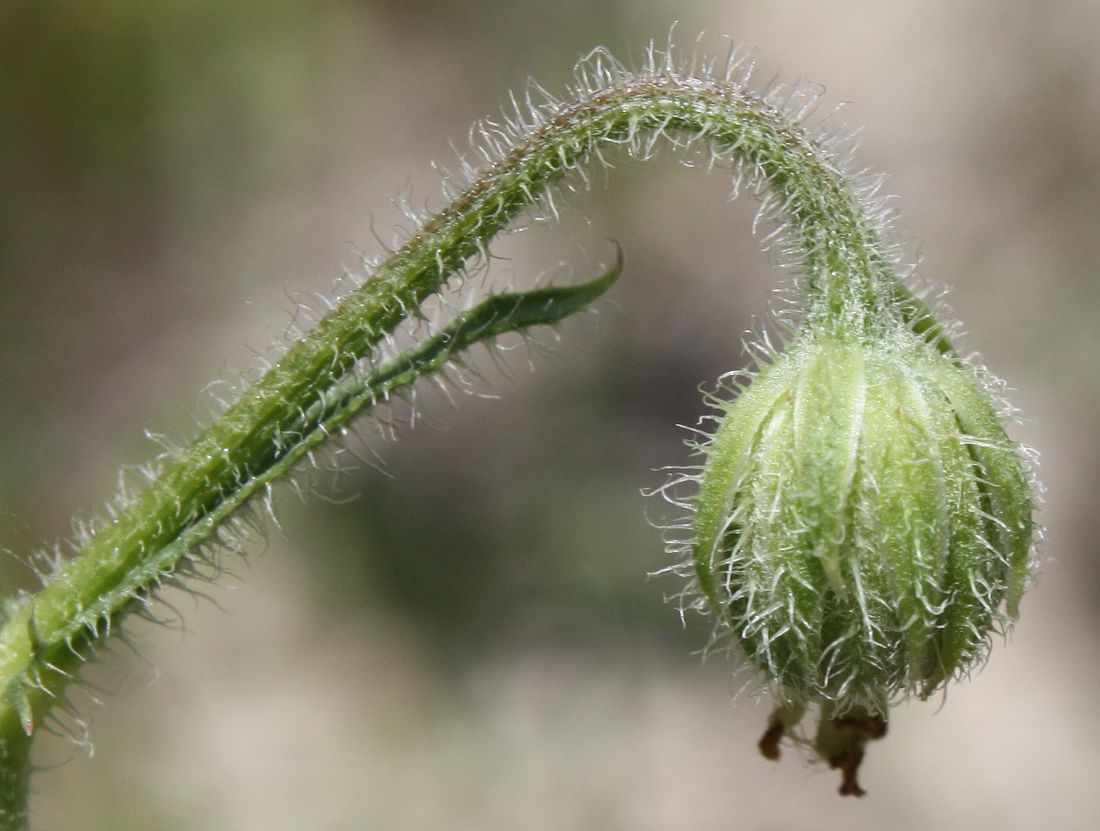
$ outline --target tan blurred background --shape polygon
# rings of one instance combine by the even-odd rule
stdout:
[[[117,656],[95,672],[105,707],[76,698],[93,721],[94,759],[51,737],[40,742],[34,808],[37,829],[545,829],[1096,828],[1100,822],[1100,689],[1097,423],[1100,298],[1093,273],[1100,258],[1100,32],[1096,3],[927,0],[820,2],[376,2],[284,0],[5,0],[0,18],[0,546],[21,553],[67,535],[69,519],[110,496],[118,464],[139,462],[156,451],[143,429],[185,438],[205,408],[198,390],[221,373],[244,367],[282,331],[300,292],[326,291],[341,269],[402,218],[389,200],[404,189],[438,206],[438,179],[428,161],[449,161],[474,118],[492,113],[530,74],[558,92],[579,55],[599,43],[631,62],[677,18],[682,42],[704,29],[758,45],[763,83],[776,70],[825,83],[830,105],[849,99],[848,119],[866,125],[859,160],[891,175],[906,236],[923,241],[923,275],[952,285],[951,303],[989,366],[1018,390],[1011,397],[1029,418],[1013,434],[1042,451],[1047,563],[1013,639],[971,683],[952,688],[945,707],[915,704],[896,711],[890,738],[869,753],[865,801],[839,800],[835,775],[788,756],[776,766],[755,754],[767,707],[732,701],[729,664],[692,655],[706,637],[697,620],[684,629],[662,599],[676,583],[644,576],[665,563],[658,534],[645,521],[667,513],[638,490],[662,481],[652,468],[684,461],[683,430],[702,410],[695,386],[743,363],[739,336],[763,310],[775,278],[749,231],[753,203],[723,204],[728,181],[667,163],[617,166],[608,188],[575,198],[565,227],[506,239],[495,276],[531,275],[565,259],[583,276],[605,255],[608,236],[624,244],[628,271],[597,320],[568,322],[557,355],[492,386],[500,400],[426,401],[439,426],[421,425],[381,451],[389,476],[364,468],[343,479],[344,504],[280,494],[282,526],[210,603],[172,596],[191,632],[131,626],[140,657]],[[30,585],[17,558],[0,563],[5,587]]]

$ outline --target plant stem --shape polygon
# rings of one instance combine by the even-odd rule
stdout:
[[[366,283],[351,293],[186,447],[171,455],[145,489],[127,501],[112,521],[102,525],[69,563],[45,578],[40,592],[11,603],[0,636],[0,788],[0,828],[20,828],[24,822],[29,740],[51,708],[64,699],[64,688],[94,646],[126,612],[145,604],[160,585],[187,576],[197,545],[211,540],[247,499],[265,490],[303,455],[396,388],[438,368],[468,343],[506,331],[561,319],[598,295],[537,296],[518,317],[498,309],[494,324],[405,352],[391,366],[362,366],[378,354],[379,343],[435,293],[517,215],[596,152],[613,145],[646,159],[661,136],[680,148],[705,140],[716,160],[740,163],[754,184],[769,187],[800,253],[804,274],[805,316],[861,337],[880,324],[883,315],[899,315],[899,289],[878,241],[878,228],[828,152],[780,110],[735,83],[659,68],[638,74],[601,74],[602,86],[582,92],[575,102],[552,105],[532,115],[539,120],[442,211],[426,220],[414,237],[380,264]],[[545,313],[530,313],[541,302]]]
[[[0,723],[0,734],[4,737],[0,744],[0,829],[25,829],[28,818],[27,805],[31,769],[30,756],[32,736],[23,730],[16,719],[12,724],[14,712],[8,709],[1,717],[4,721]]]

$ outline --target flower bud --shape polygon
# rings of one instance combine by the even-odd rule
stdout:
[[[844,793],[862,793],[854,778],[866,739],[884,734],[888,704],[912,694],[927,697],[950,679],[965,674],[988,653],[990,637],[1014,619],[1032,564],[1033,494],[1017,446],[1007,438],[993,401],[970,368],[906,331],[874,343],[803,333],[789,350],[760,371],[734,401],[722,404],[718,428],[702,450],[706,458],[695,495],[692,551],[698,587],[720,625],[767,678],[779,705],[760,749],[773,759],[781,737],[792,732],[807,705],[818,704],[823,724],[814,745],[827,762],[845,771]]]

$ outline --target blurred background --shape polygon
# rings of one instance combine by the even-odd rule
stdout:
[[[685,461],[684,429],[703,412],[696,387],[745,362],[740,335],[762,315],[775,278],[750,231],[753,201],[724,204],[729,180],[664,162],[643,166],[618,161],[608,187],[572,198],[563,226],[507,237],[490,278],[519,281],[566,261],[580,278],[596,271],[613,237],[626,249],[627,271],[596,319],[568,321],[556,353],[491,384],[497,399],[424,397],[425,422],[390,444],[371,439],[386,469],[361,468],[302,504],[288,489],[279,494],[281,524],[207,601],[173,596],[189,631],[131,624],[138,654],[109,657],[90,674],[106,706],[75,696],[93,725],[94,758],[50,736],[38,742],[35,828],[619,829],[1002,828],[1094,829],[1100,821],[1100,680],[1098,528],[1100,301],[1093,274],[1100,257],[1100,28],[1089,0],[1001,3],[992,0],[585,2],[327,0],[4,0],[0,11],[0,547],[18,553],[47,546],[112,494],[118,464],[140,462],[158,451],[144,430],[184,439],[208,410],[200,391],[209,380],[248,367],[282,332],[302,293],[329,292],[334,278],[391,239],[399,192],[438,207],[440,186],[429,160],[451,161],[474,119],[491,114],[531,75],[555,93],[570,81],[574,60],[598,43],[636,64],[648,39],[664,40],[673,19],[685,45],[701,30],[757,45],[762,85],[777,71],[826,85],[826,108],[848,100],[847,120],[865,125],[859,161],[890,174],[905,237],[922,241],[923,275],[952,286],[951,303],[989,367],[1010,382],[1026,419],[1012,434],[1042,452],[1046,565],[1012,639],[971,682],[951,688],[947,705],[913,704],[894,712],[890,739],[872,748],[861,779],[871,795],[860,802],[836,797],[837,776],[789,754],[776,766],[755,752],[768,706],[740,699],[724,658],[698,659],[707,631],[663,602],[677,583],[645,575],[665,564],[657,522],[669,511],[638,491],[662,482],[658,467]],[[6,591],[32,584],[17,556],[0,561]]]

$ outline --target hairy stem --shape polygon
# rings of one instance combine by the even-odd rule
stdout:
[[[0,642],[0,827],[22,827],[29,740],[95,643],[107,635],[118,618],[180,572],[195,546],[210,539],[241,505],[360,412],[385,399],[393,389],[436,369],[471,342],[535,324],[553,322],[582,307],[606,288],[603,283],[588,292],[518,295],[486,302],[467,317],[385,364],[364,367],[385,337],[407,319],[518,215],[595,153],[614,145],[644,159],[660,137],[679,147],[705,140],[716,158],[741,164],[754,183],[769,186],[799,250],[804,273],[805,315],[840,333],[866,338],[890,314],[920,318],[922,307],[898,287],[880,247],[876,226],[826,150],[777,109],[735,83],[683,75],[668,69],[618,77],[566,104],[556,104],[441,212],[427,219],[411,239],[381,263],[366,283],[351,293],[186,447],[172,455],[149,484],[94,534],[70,562],[46,578],[39,593],[9,603]]]

